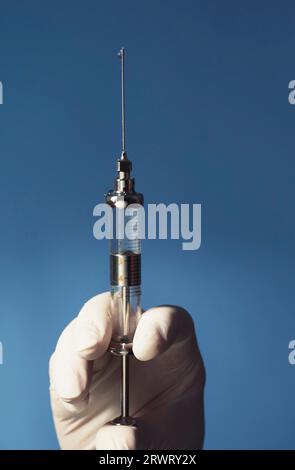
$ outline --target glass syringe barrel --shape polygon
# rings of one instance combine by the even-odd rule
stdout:
[[[125,243],[115,243],[119,241],[114,240],[111,242],[110,265],[110,277],[112,301],[112,313],[113,331],[111,347],[117,350],[128,349],[132,347],[134,333],[141,314],[141,275],[140,277],[141,265],[140,241],[137,243],[133,240],[128,243],[128,239]]]
[[[131,352],[134,333],[141,314],[141,245],[139,235],[138,219],[133,215],[126,215],[126,208],[132,204],[143,205],[143,195],[134,191],[134,180],[130,178],[131,164],[126,155],[122,155],[121,159],[117,163],[117,168],[118,174],[115,183],[115,189],[109,192],[106,197],[106,201],[113,208],[113,224],[114,226],[113,237],[110,243],[110,287],[112,299],[112,317],[113,333],[110,348],[113,352],[119,353],[130,349]],[[133,231],[131,236],[128,232],[128,226],[132,222]]]

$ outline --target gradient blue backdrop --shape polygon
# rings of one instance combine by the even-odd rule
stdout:
[[[206,448],[294,448],[294,402],[295,368],[288,364],[288,342],[295,338],[294,297],[294,141],[295,107],[288,104],[288,82],[295,78],[294,54],[295,46],[294,20],[295,6],[293,1],[108,1],[28,1],[0,0],[0,78],[4,87],[4,103],[0,108],[0,223],[0,338],[4,347],[4,365],[0,366],[0,448],[57,448],[48,399],[47,363],[59,334],[88,298],[108,288],[108,243],[95,241],[92,234],[92,210],[113,183],[115,158],[120,150],[119,66],[116,53],[122,44],[127,48],[127,149],[134,164],[138,189],[144,193],[147,202],[200,202],[203,207],[203,237],[201,250],[194,252],[182,252],[180,242],[150,241],[144,243],[143,274],[143,302],[146,307],[161,303],[175,303],[185,306],[194,317],[207,369],[206,404]]]

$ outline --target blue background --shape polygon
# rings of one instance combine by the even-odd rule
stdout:
[[[295,46],[294,20],[295,6],[293,1],[104,1],[28,1],[0,0],[0,78],[4,87],[4,103],[0,108],[0,223],[0,338],[4,347],[4,363],[0,368],[0,448],[58,448],[49,408],[47,362],[61,331],[89,297],[108,289],[108,242],[93,239],[93,209],[113,183],[115,160],[120,151],[119,64],[115,54],[123,44],[127,50],[127,150],[134,164],[138,190],[145,194],[146,202],[169,202],[203,203],[202,247],[198,252],[183,252],[179,241],[145,241],[143,264],[143,305],[147,307],[160,303],[182,304],[194,317],[207,370],[206,403],[206,448],[294,448],[294,402],[295,368],[288,364],[288,342],[295,337],[294,297],[294,141],[295,107],[288,103],[288,83],[295,78],[294,54]]]

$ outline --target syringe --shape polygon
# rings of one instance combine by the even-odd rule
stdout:
[[[134,180],[131,176],[132,165],[130,160],[128,160],[125,145],[125,51],[122,47],[118,55],[121,60],[121,90],[122,134],[122,150],[121,157],[117,161],[117,176],[115,180],[114,189],[108,192],[106,196],[106,201],[112,208],[114,212],[114,224],[113,237],[110,243],[110,277],[112,304],[112,321],[113,333],[109,350],[115,355],[121,357],[121,415],[112,421],[114,425],[135,425],[135,420],[129,416],[129,356],[132,352],[132,345],[134,333],[141,314],[141,253],[140,238],[133,233],[131,238],[125,232],[125,228],[130,218],[125,212],[126,208],[132,204],[143,205],[143,195],[136,192]]]

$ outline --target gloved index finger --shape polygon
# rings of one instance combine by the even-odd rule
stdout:
[[[105,293],[97,296],[88,301],[83,307],[78,316],[64,330],[59,339],[54,353],[50,362],[50,376],[53,387],[58,395],[64,402],[75,403],[84,399],[88,394],[91,381],[93,366],[93,360],[102,356],[108,348],[112,332],[111,322],[109,313],[110,299],[109,293]]]
[[[95,360],[105,353],[109,345],[111,339],[112,333],[111,304],[111,299],[110,294],[107,292],[96,296],[89,300],[82,308],[77,318],[75,332],[75,340],[78,353],[83,359],[90,360]]]

